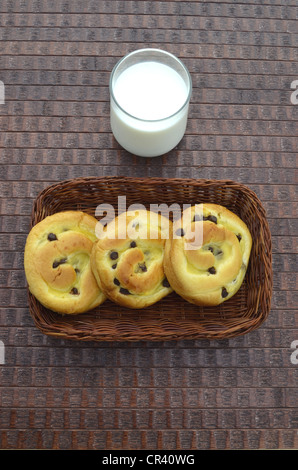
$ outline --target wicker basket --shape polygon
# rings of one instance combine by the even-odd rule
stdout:
[[[210,202],[224,205],[243,219],[251,231],[253,243],[249,266],[243,284],[236,295],[217,307],[199,307],[185,301],[174,292],[152,306],[139,310],[127,309],[107,300],[98,308],[80,315],[61,315],[47,309],[40,304],[28,290],[28,298],[30,311],[36,325],[45,334],[67,339],[91,341],[157,341],[187,339],[222,339],[235,337],[249,332],[259,327],[269,314],[272,291],[272,265],[271,236],[263,207],[254,192],[245,186],[235,182],[226,180],[210,180],[120,177],[88,177],[65,181],[48,187],[39,194],[34,204],[31,220],[31,227],[47,216],[63,210],[82,210],[94,216],[96,207],[102,203],[113,204],[117,216],[118,196],[126,196],[127,207],[134,203],[140,203],[149,208],[150,204],[181,204],[194,204],[204,202]]]

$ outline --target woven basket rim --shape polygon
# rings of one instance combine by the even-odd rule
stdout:
[[[199,308],[188,303],[174,293],[150,308],[137,312],[117,306],[108,300],[94,311],[86,314],[64,316],[50,311],[41,305],[27,289],[29,310],[37,328],[47,335],[68,339],[84,341],[158,341],[188,339],[225,339],[245,334],[259,327],[267,318],[270,310],[272,291],[272,256],[271,235],[265,211],[260,200],[253,190],[241,183],[228,179],[216,180],[210,179],[113,176],[81,177],[64,180],[50,185],[39,192],[33,203],[30,223],[31,227],[47,215],[45,205],[54,200],[58,193],[60,198],[65,192],[75,199],[80,192],[82,185],[91,184],[97,187],[107,184],[115,191],[119,183],[134,192],[134,185],[141,185],[143,197],[148,189],[159,188],[160,192],[165,188],[170,188],[179,193],[184,187],[203,192],[218,191],[225,196],[225,191],[232,190],[242,198],[246,199],[253,210],[259,224],[260,236],[257,242],[259,253],[250,263],[252,269],[258,269],[261,274],[257,274],[258,289],[245,287],[245,295],[251,302],[245,311],[240,293],[222,304],[217,313],[207,308]],[[235,318],[225,305],[233,300],[234,304],[231,310],[235,309]],[[263,267],[257,262],[261,255]],[[61,210],[65,210],[63,204],[61,200]],[[237,316],[237,311],[241,311],[241,315]]]

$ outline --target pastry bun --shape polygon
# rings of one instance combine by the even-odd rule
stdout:
[[[26,278],[30,292],[46,307],[54,311],[65,314],[76,314],[85,312],[101,304],[106,298],[97,283],[90,266],[90,257],[93,244],[96,239],[95,228],[98,220],[81,211],[63,211],[47,217],[33,227],[29,233],[26,242],[24,256],[24,265]]]
[[[248,265],[252,242],[251,235],[247,226],[237,215],[221,205],[207,203],[195,205],[183,211],[182,217],[173,223],[173,237],[166,241],[164,261],[164,268],[166,276],[175,291],[186,300],[197,305],[216,306],[229,299],[238,291],[243,281]]]
[[[101,232],[100,239],[94,244],[92,252],[92,266],[93,272],[102,290],[109,299],[120,305],[134,309],[146,307],[155,303],[173,291],[164,275],[163,262],[165,241],[172,229],[172,222],[160,214],[145,210],[135,210],[122,213],[111,221],[107,225]]]

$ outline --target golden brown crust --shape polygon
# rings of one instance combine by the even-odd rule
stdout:
[[[99,240],[94,244],[92,252],[92,267],[94,274],[107,297],[116,303],[129,308],[143,308],[153,304],[167,295],[172,291],[165,279],[163,267],[164,246],[169,230],[171,231],[172,225],[170,221],[159,214],[143,210],[125,212],[121,214],[108,224]]]
[[[252,242],[251,235],[246,225],[238,216],[222,206],[214,204],[200,204],[186,209],[183,213],[181,219],[174,222],[173,227],[173,237],[166,242],[164,261],[164,267],[166,275],[172,287],[181,297],[194,304],[207,306],[218,305],[232,297],[239,289],[243,281],[248,265]]]
[[[90,264],[90,257],[94,241],[96,240],[95,231],[97,220],[91,216],[81,211],[64,211],[47,217],[32,228],[27,237],[24,255],[24,268],[30,292],[46,307],[59,313],[70,314],[82,313],[101,304],[106,298],[99,287],[92,272]]]

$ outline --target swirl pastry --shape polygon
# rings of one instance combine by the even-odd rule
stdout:
[[[188,208],[182,213],[182,217],[173,223],[173,237],[166,242],[164,261],[165,273],[173,289],[182,297],[188,301],[197,305],[216,306],[229,299],[237,292],[243,281],[249,261],[252,242],[251,235],[245,223],[235,214],[224,207],[214,204],[200,204]]]
[[[170,220],[160,214],[144,210],[137,210],[124,212],[108,223],[102,231],[100,238],[93,246],[91,265],[96,278],[103,291],[109,299],[123,306],[131,308],[143,308],[153,304],[173,291],[165,277],[163,266],[164,250],[165,241],[172,229],[172,224]]]
[[[96,239],[95,228],[98,220],[85,213],[78,211],[64,211],[47,217],[33,227],[29,233],[26,242],[24,256],[24,268],[30,292],[46,307],[54,311],[65,314],[76,314],[85,312],[101,304],[106,298],[99,287],[90,267],[90,257],[93,244]]]

